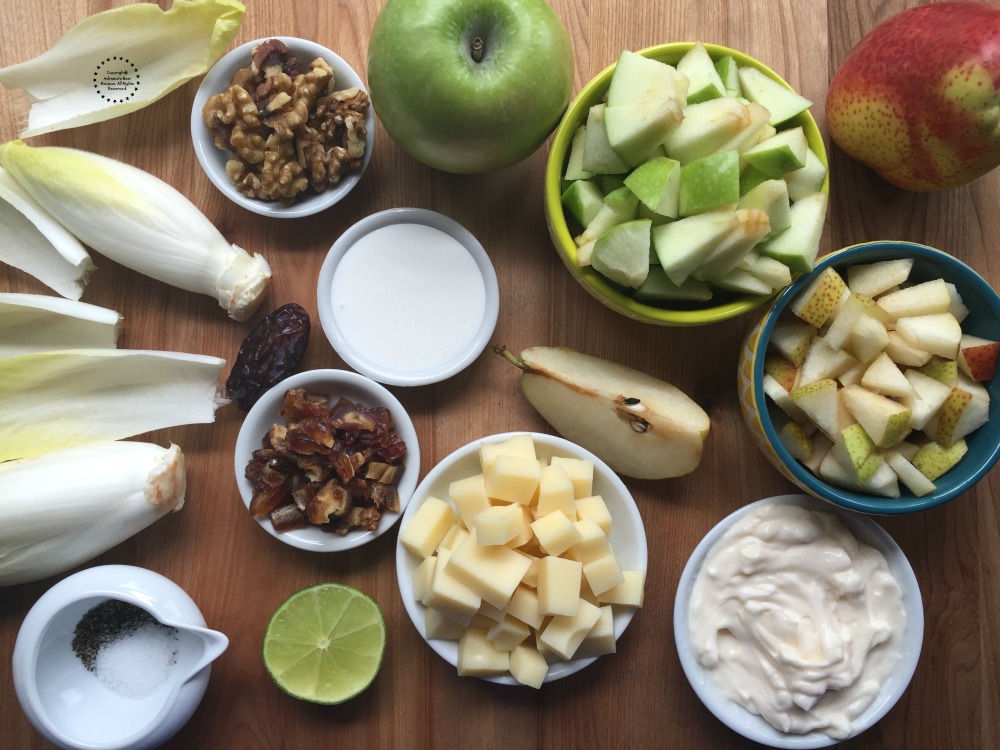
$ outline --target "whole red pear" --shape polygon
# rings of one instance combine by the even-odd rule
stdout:
[[[881,177],[903,189],[918,191],[940,190],[965,184],[1000,165],[1000,7],[980,2],[959,2],[923,4],[894,15],[867,34],[845,59],[832,80],[825,105],[831,138],[848,155],[873,168]]]

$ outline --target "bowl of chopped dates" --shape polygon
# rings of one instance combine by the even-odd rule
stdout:
[[[338,54],[311,41],[290,37],[273,37],[245,43],[221,58],[203,79],[194,99],[191,116],[191,132],[196,155],[209,180],[232,201],[254,213],[279,218],[293,218],[315,214],[342,200],[360,180],[370,160],[374,142],[375,116],[361,76]]]
[[[235,449],[235,474],[240,493],[252,518],[271,535],[292,546],[312,551],[327,552],[349,549],[374,540],[398,522],[416,486],[420,467],[419,448],[414,426],[403,406],[387,389],[368,378],[349,371],[327,369],[302,372],[280,382],[261,397],[249,411],[240,430]]]

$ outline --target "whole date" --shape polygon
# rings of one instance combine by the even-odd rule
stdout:
[[[243,341],[226,384],[227,395],[238,408],[246,413],[265,392],[288,376],[294,373],[307,347],[310,330],[310,319],[308,313],[297,303],[289,303],[277,309],[263,318]]]

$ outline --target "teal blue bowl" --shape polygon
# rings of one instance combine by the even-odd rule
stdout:
[[[773,305],[750,331],[741,352],[738,375],[741,409],[753,438],[768,460],[792,482],[808,493],[842,507],[871,514],[906,514],[942,505],[967,491],[986,475],[1000,458],[1000,373],[984,385],[990,394],[989,421],[966,438],[968,451],[958,464],[935,481],[936,491],[917,498],[900,483],[900,498],[886,498],[847,490],[831,485],[814,475],[794,459],[778,438],[780,410],[767,399],[763,391],[764,357],[774,325],[793,299],[827,267],[842,270],[849,266],[908,257],[915,258],[911,279],[918,282],[941,278],[954,284],[970,312],[961,325],[965,333],[993,340],[1000,338],[1000,297],[990,284],[969,266],[945,252],[920,244],[894,241],[876,241],[847,247],[818,259],[813,271],[799,278],[777,297]]]

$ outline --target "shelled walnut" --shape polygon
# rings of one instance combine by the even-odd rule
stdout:
[[[214,137],[216,147],[233,155],[226,163],[226,173],[238,191],[247,197],[281,202],[290,206],[306,189],[321,193],[347,175],[360,170],[365,152],[367,131],[365,118],[370,105],[368,95],[358,86],[336,91],[333,70],[325,60],[317,57],[304,71],[301,63],[280,40],[272,39],[255,46],[249,66],[236,71],[228,87],[207,100],[202,111],[202,119]]]
[[[381,407],[369,407],[341,398],[331,405],[325,396],[309,394],[303,389],[291,389],[286,392],[280,413],[286,422],[272,424],[244,471],[253,491],[249,510],[255,518],[268,518],[278,532],[314,526],[342,535],[353,529],[377,530],[383,512],[399,512],[398,482],[404,468],[405,444],[394,428],[389,410]]]

